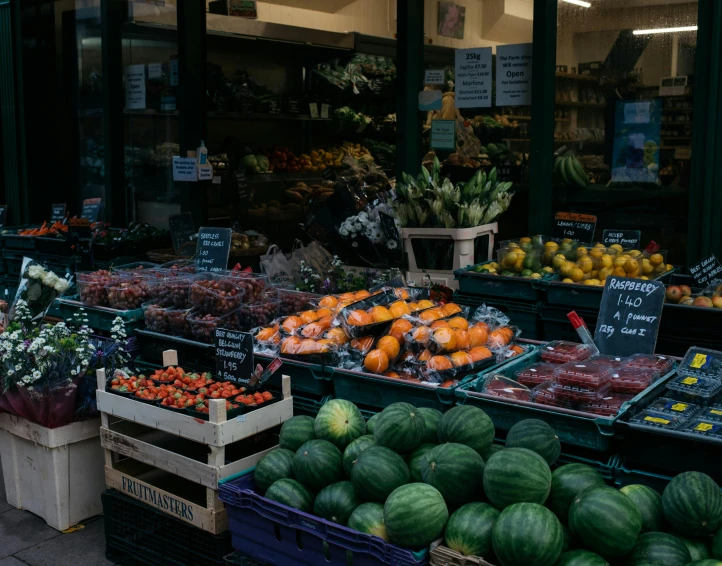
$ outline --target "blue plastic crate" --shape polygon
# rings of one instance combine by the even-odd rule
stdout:
[[[226,504],[233,547],[241,553],[266,564],[317,566],[323,564],[330,566],[377,566],[382,565],[405,566],[418,566],[428,564],[429,554],[427,550],[416,552],[393,545],[377,537],[358,532],[267,499],[256,493],[253,473],[245,475],[224,483],[219,488],[219,497]]]

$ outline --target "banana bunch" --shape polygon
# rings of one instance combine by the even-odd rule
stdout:
[[[340,150],[350,155],[354,158],[361,161],[368,162],[372,162],[373,158],[369,150],[358,143],[355,144],[351,142],[345,141],[340,145]]]
[[[578,159],[572,153],[565,153],[564,155],[556,157],[553,168],[553,172],[554,178],[558,184],[564,187],[572,189],[585,189],[590,183],[589,179],[584,169]]]

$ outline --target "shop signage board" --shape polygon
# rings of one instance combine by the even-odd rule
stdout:
[[[424,77],[424,84],[429,85],[443,85],[445,81],[445,69],[426,69]]]
[[[461,49],[455,50],[455,108],[468,108],[491,107],[492,72],[492,47]]]
[[[171,235],[174,251],[177,252],[180,247],[184,244],[192,241],[192,237],[195,233],[195,230],[191,213],[189,212],[169,216],[169,228]]]
[[[641,230],[616,230],[604,229],[603,234],[602,243],[608,247],[615,244],[619,244],[625,249],[638,249],[641,242]]]
[[[496,59],[496,106],[508,106],[531,105],[532,44],[530,43],[497,46]]]
[[[196,159],[192,157],[186,157],[174,156],[172,164],[173,166],[173,180],[181,182],[198,182],[198,177]]]
[[[593,215],[564,212],[558,212],[555,216],[555,221],[553,227],[553,235],[557,237],[566,238],[584,243],[591,243],[594,239],[597,217]]]
[[[66,209],[67,207],[66,203],[55,203],[57,204],[52,204],[51,209],[50,221],[53,222],[64,221],[66,213]]]
[[[431,149],[453,150],[452,151],[456,149],[456,130],[456,120],[432,120],[431,125]]]
[[[0,205],[0,227],[2,227],[6,224],[7,206],[5,205]]]
[[[146,109],[146,101],[145,64],[130,65],[125,67],[125,108],[129,110],[136,109]]]
[[[655,349],[665,295],[665,286],[662,282],[611,276],[606,278],[594,340],[601,354],[619,356],[628,356],[636,353],[653,354]]]
[[[722,281],[722,265],[716,256],[713,254],[689,268],[690,275],[692,276],[699,287],[705,287],[710,284]]]
[[[197,271],[202,272],[215,272],[227,269],[229,255],[231,243],[231,237],[232,231],[230,228],[202,227],[199,232],[197,247]]]
[[[252,334],[245,332],[241,332],[220,328],[215,328],[215,344],[216,374],[219,379],[239,384],[248,384],[254,371],[253,344]]]
[[[685,93],[688,80],[688,76],[678,76],[674,77],[665,77],[660,79],[660,86],[658,96],[683,96]]]
[[[92,223],[97,222],[98,220],[101,204],[101,198],[84,199],[80,217],[87,219]]]

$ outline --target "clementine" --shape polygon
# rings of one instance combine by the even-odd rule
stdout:
[[[397,372],[393,371],[389,371],[385,373],[384,376],[392,378],[400,378],[400,376]]]
[[[470,339],[469,332],[465,330],[455,330],[456,338],[457,339],[456,348],[459,350],[468,350],[470,347]]]
[[[264,342],[273,341],[274,337],[278,336],[278,326],[267,327],[260,330],[256,336],[256,340],[260,342]]]
[[[319,319],[328,316],[332,316],[333,312],[328,308],[320,308],[315,311],[316,315]]]
[[[307,311],[301,312],[299,316],[304,323],[305,324],[316,321],[320,317],[315,313],[317,312],[309,310]]]
[[[389,335],[394,336],[399,342],[401,344],[405,342],[405,333],[411,330],[413,326],[411,322],[405,319],[396,319],[392,325],[389,331]]]
[[[319,348],[317,344],[316,340],[310,339],[303,339],[300,343],[297,349],[296,354],[301,355],[306,355],[310,354],[319,353]]]
[[[448,303],[440,307],[444,313],[445,316],[451,316],[462,311],[461,307],[454,303]]]
[[[366,290],[361,290],[357,292],[356,292],[354,296],[355,296],[355,300],[358,301],[362,300],[371,296],[370,292]]]
[[[468,331],[469,337],[470,347],[482,346],[486,344],[488,339],[488,329],[487,325],[483,323],[479,323],[471,327]]]
[[[417,360],[420,362],[425,362],[429,360],[432,356],[430,350],[426,349],[425,349],[418,355]]]
[[[450,328],[438,328],[433,332],[432,339],[438,346],[447,351],[454,351],[457,347],[457,339],[456,332]]]
[[[418,310],[423,309],[427,309],[435,306],[435,303],[429,300],[425,299],[421,300],[416,303],[416,307]]]
[[[333,309],[338,305],[338,299],[331,295],[328,295],[324,297],[319,301],[319,307]]]
[[[464,317],[458,316],[449,320],[449,324],[452,328],[460,330],[468,330],[469,326],[468,322]]]
[[[373,319],[373,323],[378,323],[388,321],[393,319],[394,317],[390,311],[386,307],[382,306],[375,306],[370,309],[368,313]]]
[[[284,321],[281,326],[283,330],[287,333],[291,334],[296,329],[304,324],[304,321],[300,317],[296,316],[288,316]]]
[[[487,348],[483,346],[473,348],[468,352],[471,357],[473,362],[477,362],[487,358],[491,357],[492,355],[491,351]]]
[[[441,328],[451,328],[451,326],[448,321],[441,320],[439,320],[432,323],[431,326],[432,329]]]
[[[344,330],[340,327],[338,327],[329,329],[325,336],[325,337],[338,345],[346,344],[349,340]]]
[[[473,363],[473,357],[467,352],[459,351],[451,354],[450,356],[453,363],[456,367],[467,365]]]
[[[490,347],[497,348],[507,345],[510,343],[513,337],[513,332],[511,328],[507,327],[501,327],[496,330],[490,333],[488,341]]]
[[[299,346],[301,342],[300,338],[295,336],[291,336],[284,339],[281,344],[281,353],[285,354],[292,355],[296,354]]]
[[[429,308],[429,309],[422,311],[419,316],[420,319],[427,322],[431,322],[439,319],[444,317],[443,311],[438,308]]]
[[[348,315],[347,319],[347,323],[352,326],[366,326],[374,323],[374,319],[370,314],[363,310],[352,310]]]
[[[449,358],[445,356],[433,356],[428,360],[427,364],[427,368],[431,370],[443,371],[453,368],[453,363]]]
[[[409,298],[409,294],[406,288],[397,288],[393,291],[399,299],[405,300]]]
[[[382,374],[388,369],[389,359],[386,353],[382,350],[378,349],[374,349],[367,354],[364,360],[364,367],[368,372]]]
[[[415,342],[423,344],[427,343],[431,336],[431,332],[429,328],[424,326],[419,326],[411,331],[411,339]]]
[[[372,348],[374,340],[373,336],[366,336],[364,337],[358,338],[351,341],[350,347],[362,353],[368,352]]]
[[[394,336],[388,335],[380,338],[376,344],[376,348],[381,350],[385,352],[390,360],[395,359],[399,355],[400,351],[400,343]]]
[[[394,318],[400,318],[404,315],[408,315],[412,313],[407,303],[403,301],[396,301],[390,305],[388,309]]]

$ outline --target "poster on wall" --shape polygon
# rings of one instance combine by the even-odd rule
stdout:
[[[125,108],[129,110],[134,109],[146,109],[146,103],[145,64],[130,65],[125,67]]]
[[[502,106],[531,105],[532,43],[523,44],[501,45],[496,47],[496,106]]]
[[[464,39],[465,12],[465,7],[448,1],[440,1],[438,8],[438,35],[456,39]]]
[[[628,183],[656,183],[658,178],[661,117],[662,111],[661,101],[657,100],[635,101],[627,101],[617,100],[615,111],[615,123],[611,182]]]
[[[491,107],[491,95],[492,81],[491,77],[492,61],[492,47],[485,48],[459,49],[455,50],[455,108],[468,108]]]

